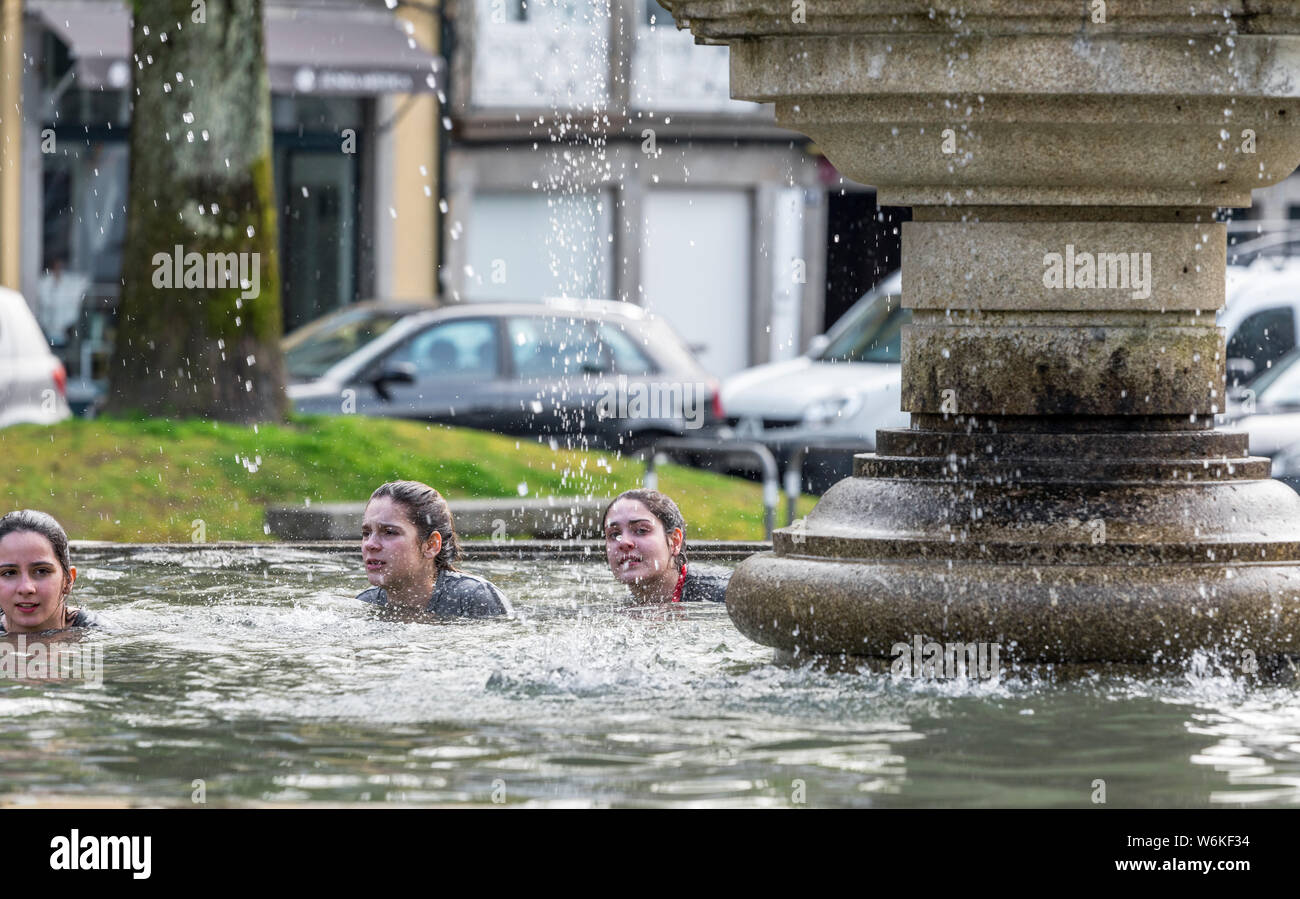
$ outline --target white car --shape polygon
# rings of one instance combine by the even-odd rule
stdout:
[[[1273,475],[1295,486],[1300,483],[1300,363],[1300,352],[1297,348],[1297,321],[1300,316],[1300,258],[1258,258],[1248,266],[1228,266],[1228,304],[1218,321],[1232,335],[1228,341],[1229,393],[1226,413],[1217,420],[1248,433],[1250,454],[1273,459]]]
[[[1246,431],[1249,436],[1250,455],[1265,456],[1272,459],[1272,476],[1300,491],[1300,348],[1280,360],[1243,390],[1237,392],[1232,400],[1227,418],[1234,428]]]
[[[895,272],[880,282],[839,319],[827,334],[814,339],[808,353],[794,359],[762,365],[735,374],[724,382],[720,395],[725,424],[720,437],[764,443],[772,450],[782,468],[799,447],[834,447],[822,454],[810,449],[804,467],[808,489],[820,490],[849,473],[852,451],[873,451],[877,428],[907,427],[911,417],[900,409],[901,381],[901,328],[911,320],[910,311],[901,308],[901,272]],[[745,458],[739,455],[727,461],[730,468],[746,468]]]
[[[1229,412],[1225,417],[1234,429],[1247,431],[1249,435],[1249,447],[1252,455],[1276,458],[1300,443],[1300,350],[1294,350],[1253,381],[1248,387],[1234,393],[1229,405]]]
[[[1251,380],[1264,374],[1269,368],[1297,345],[1297,317],[1300,313],[1300,257],[1260,257],[1248,265],[1228,265],[1226,277],[1226,304],[1216,320],[1227,336],[1227,365],[1229,386],[1248,385]]]
[[[910,321],[910,311],[901,308],[901,272],[894,272],[864,296],[825,335],[814,338],[808,353],[794,359],[762,365],[737,373],[724,382],[720,399],[726,422],[736,436],[766,442],[796,443],[807,440],[861,438],[874,445],[875,428],[906,426],[909,417],[899,411],[901,380],[901,327]]]
[[[65,367],[52,352],[40,327],[22,295],[8,288],[0,288],[0,427],[23,423],[52,424],[68,418],[71,414],[66,397],[67,381]]]

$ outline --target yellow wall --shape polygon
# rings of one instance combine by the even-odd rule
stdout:
[[[0,285],[16,290],[20,289],[21,232],[22,122],[21,108],[23,67],[22,62],[22,0],[0,0],[3,29],[0,45]]]
[[[391,298],[434,298],[437,293],[437,266],[439,231],[438,136],[441,111],[436,94],[426,93],[411,97],[397,97],[394,109],[400,111],[400,117],[393,128],[394,148],[392,194],[397,226],[393,231]],[[436,56],[441,51],[438,13],[426,8],[398,7],[398,19],[413,26],[412,37]],[[387,215],[389,210],[381,209],[376,214]]]

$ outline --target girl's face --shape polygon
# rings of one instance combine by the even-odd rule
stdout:
[[[666,536],[663,525],[643,502],[629,498],[617,500],[610,509],[605,522],[605,535],[608,561],[615,578],[626,585],[671,576],[674,580],[678,574],[671,561],[682,544],[683,534],[679,527]]]
[[[435,531],[424,545],[420,544],[415,525],[411,523],[407,507],[388,496],[369,501],[364,514],[362,529],[362,554],[367,576],[371,585],[389,587],[417,582],[432,569],[436,555],[441,548],[441,535]]]
[[[70,567],[66,576],[49,540],[41,534],[29,531],[14,531],[0,538],[0,610],[4,613],[6,630],[10,633],[34,633],[63,627],[64,598],[76,577],[76,567]]]

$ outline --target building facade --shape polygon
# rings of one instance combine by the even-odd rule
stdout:
[[[424,9],[403,10],[400,18],[381,0],[326,0],[277,2],[264,7],[265,47],[271,91],[275,188],[279,209],[283,315],[287,330],[369,295],[432,298],[436,290],[440,105],[438,94],[446,74],[436,52],[440,17]],[[109,331],[120,291],[129,167],[131,52],[130,13],[121,0],[27,0],[21,16],[21,147],[3,157],[4,169],[19,168],[18,185],[0,194],[0,208],[16,211],[20,226],[1,235],[4,259],[13,261],[10,279],[28,300],[68,368],[73,384],[102,378],[110,346]]]
[[[550,295],[605,297],[635,303],[667,319],[713,374],[722,377],[756,363],[793,356],[821,326],[826,227],[823,170],[804,138],[774,126],[772,108],[729,98],[727,48],[695,45],[689,33],[677,31],[669,12],[651,0],[460,0],[450,15],[456,38],[450,56],[452,141],[447,151],[442,290],[453,301],[539,298]]]
[[[275,187],[279,206],[284,325],[288,330],[354,301],[375,297],[471,302],[561,295],[621,299],[666,317],[716,376],[795,355],[897,263],[899,210],[877,210],[871,190],[844,181],[802,136],[776,127],[771,107],[729,98],[727,48],[699,45],[653,0],[320,0],[266,0],[265,35],[272,99]],[[76,381],[103,375],[120,283],[129,165],[131,46],[129,8],[123,0],[2,0],[7,18],[5,57],[17,68],[22,114],[15,140],[0,144],[0,274],[26,295]]]

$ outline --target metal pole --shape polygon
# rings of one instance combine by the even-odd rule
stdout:
[[[768,472],[765,464],[765,470],[763,494],[765,539],[771,539],[774,530],[776,510],[779,502],[780,490],[774,465],[772,471]]]
[[[655,466],[661,450],[684,450],[696,452],[716,453],[746,452],[758,458],[763,468],[763,492],[764,524],[766,539],[770,540],[775,526],[776,511],[780,495],[780,484],[776,462],[772,452],[765,446],[759,443],[740,442],[720,445],[716,441],[693,438],[665,438],[654,443],[647,454],[646,467],[643,483],[648,489],[657,489],[657,476]]]
[[[785,475],[785,489],[787,500],[787,526],[793,523],[797,515],[797,502],[801,493],[802,481],[802,465],[808,450],[808,446],[801,446],[793,452],[787,464]]]
[[[658,478],[657,476],[656,465],[660,457],[656,447],[651,448],[646,455],[646,468],[643,477],[643,488],[651,490],[657,490]]]

